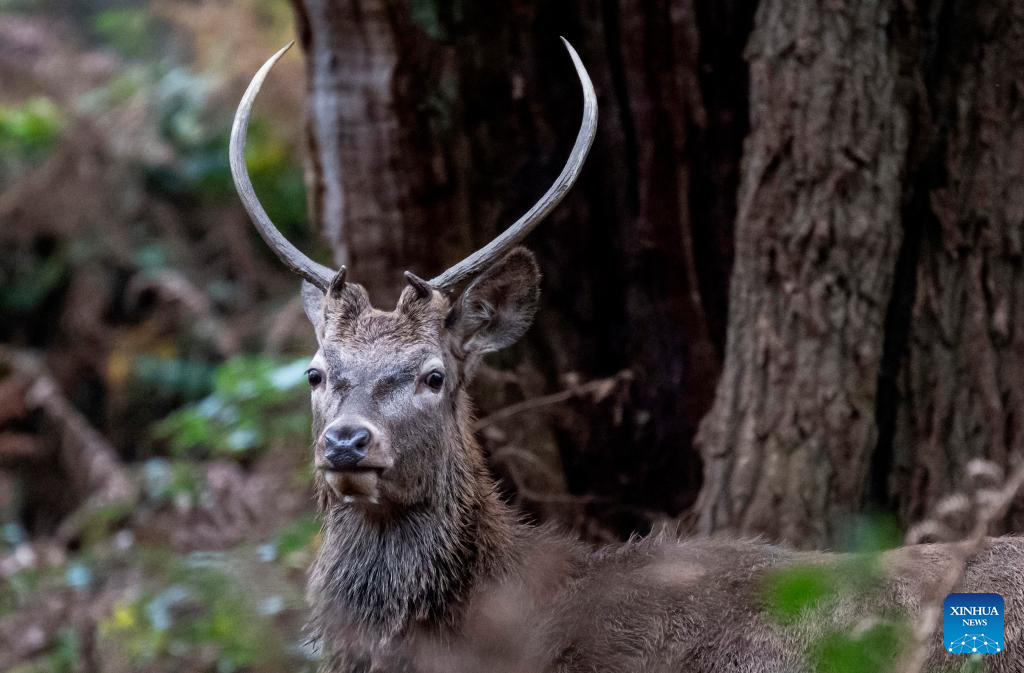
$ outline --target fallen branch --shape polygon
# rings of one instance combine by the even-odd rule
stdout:
[[[935,585],[914,631],[914,646],[906,660],[903,669],[904,673],[920,673],[927,659],[934,633],[942,616],[945,597],[956,589],[964,577],[968,561],[985,548],[992,523],[1003,517],[1018,494],[1024,486],[1024,457],[1018,457],[1013,471],[1000,487],[980,489],[973,496],[974,514],[973,524],[966,537],[952,545],[952,562],[945,573]],[[990,476],[1000,468],[984,461],[975,461],[968,465],[968,471]],[[938,528],[934,522],[926,522],[911,531],[909,537]],[[909,538],[908,542],[917,541]]]
[[[524,413],[559,404],[575,399],[590,397],[596,402],[602,401],[618,389],[632,381],[633,375],[630,370],[622,370],[612,377],[594,380],[572,386],[562,391],[544,396],[527,399],[503,408],[483,418],[477,420],[473,426],[474,432]]]
[[[58,440],[57,459],[62,469],[71,478],[71,487],[83,504],[65,521],[57,535],[62,539],[71,539],[85,521],[91,520],[91,513],[117,506],[130,505],[136,501],[138,489],[121,462],[115,450],[88,421],[65,397],[54,379],[35,357],[25,352],[0,347],[0,361],[16,375],[29,380],[24,395],[24,406],[30,412],[39,412]]]
[[[39,449],[36,439],[33,435],[26,433],[9,432],[0,434],[0,467],[4,467],[42,459],[42,453]]]

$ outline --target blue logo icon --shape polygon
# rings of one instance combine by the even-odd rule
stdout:
[[[1004,638],[1004,600],[1001,595],[994,593],[950,593],[944,601],[944,646],[947,652],[968,654],[979,653],[997,653],[1002,651],[1005,645]]]

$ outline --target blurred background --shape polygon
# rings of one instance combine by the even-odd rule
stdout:
[[[560,35],[572,41],[593,78],[601,108],[600,130],[584,172],[569,198],[528,239],[545,273],[541,313],[524,341],[490,360],[474,384],[478,433],[507,497],[534,521],[553,521],[598,544],[665,527],[685,533],[758,535],[802,548],[875,548],[895,543],[942,498],[964,487],[972,458],[1009,467],[1024,441],[1024,7],[1012,0],[865,0],[822,3],[779,0],[514,0],[498,3],[448,0],[0,0],[0,671],[312,671],[316,661],[302,634],[304,573],[319,541],[310,492],[308,395],[303,373],[316,345],[298,299],[298,285],[259,240],[234,193],[227,162],[227,136],[235,106],[255,69],[287,40],[299,43],[272,71],[256,104],[247,157],[257,193],[279,228],[300,248],[326,264],[346,264],[381,309],[394,305],[406,269],[429,278],[494,237],[532,204],[559,173],[578,129],[582,96]],[[1020,501],[992,531],[1024,531]]]

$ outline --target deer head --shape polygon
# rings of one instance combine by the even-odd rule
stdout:
[[[538,305],[540,272],[533,255],[517,245],[558,204],[577,179],[596,132],[597,106],[593,85],[575,50],[565,41],[583,89],[585,114],[570,157],[555,182],[530,210],[493,241],[429,281],[406,271],[407,286],[392,311],[375,309],[363,287],[348,280],[345,266],[336,271],[309,259],[282,236],[256,198],[243,155],[251,106],[269,70],[291,45],[282,48],[261,67],[245,92],[236,114],[230,140],[230,163],[236,187],[256,229],[285,265],[304,279],[302,293],[305,311],[315,329],[319,347],[307,373],[311,390],[314,423],[316,480],[322,501],[335,499],[375,509],[437,502],[478,479],[483,470],[481,457],[469,433],[470,412],[464,389],[482,355],[513,344],[528,329]]]

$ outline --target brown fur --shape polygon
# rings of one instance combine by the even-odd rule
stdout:
[[[765,574],[793,564],[841,562],[838,555],[800,553],[763,543],[720,539],[681,540],[655,537],[596,552],[550,529],[525,526],[498,496],[470,427],[471,415],[464,388],[482,354],[511,344],[525,331],[537,306],[539,275],[531,254],[519,248],[470,286],[457,301],[408,288],[392,313],[375,310],[359,285],[304,292],[308,314],[315,325],[321,348],[313,362],[326,376],[312,394],[318,461],[322,431],[340,418],[355,419],[376,429],[372,453],[392,466],[378,473],[362,474],[351,501],[319,471],[315,483],[324,518],[323,544],[310,576],[308,592],[313,611],[311,626],[324,654],[324,672],[385,671],[519,673],[558,672],[758,672],[811,671],[803,652],[831,629],[850,633],[867,617],[914,616],[949,556],[945,546],[928,545],[897,550],[884,556],[882,578],[865,593],[836,598],[788,627],[774,620],[763,611]],[[1001,592],[1006,601],[1006,652],[985,658],[992,673],[1023,671],[1024,541],[1016,537],[995,540],[971,562],[961,590]],[[446,379],[439,393],[423,387],[424,370],[442,368]],[[931,664],[961,662],[963,656],[945,655],[936,634]]]

